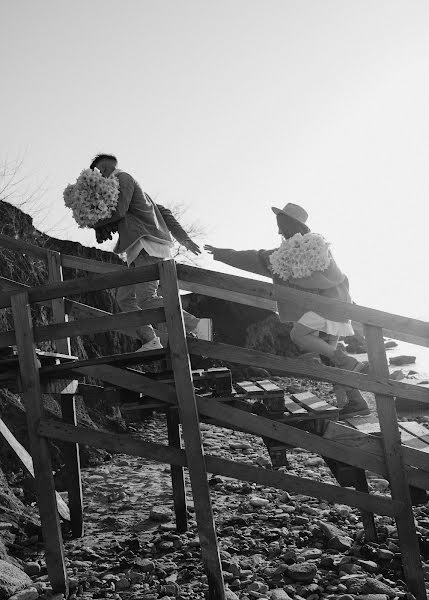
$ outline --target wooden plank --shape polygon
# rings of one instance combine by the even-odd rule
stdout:
[[[344,419],[348,424],[360,431],[367,434],[374,433],[372,434],[380,433],[380,426],[378,418],[376,415],[369,415],[367,416],[358,416],[350,418]]]
[[[429,347],[429,339],[427,339],[415,336],[415,335],[403,332],[397,332],[393,331],[388,328],[384,327],[383,332],[384,337],[392,338],[392,339],[426,347]],[[356,321],[352,321],[352,326],[356,334],[364,335],[364,329],[362,324]]]
[[[15,437],[1,418],[0,419],[0,433],[17,456],[25,468],[32,477],[34,477],[34,473],[33,462],[31,456],[24,447]],[[59,515],[65,520],[70,521],[70,513],[67,505],[62,498],[60,494],[56,491],[56,498]]]
[[[272,394],[278,396],[284,396],[284,390],[280,387],[274,383],[269,380],[258,380],[257,385],[267,394]]]
[[[346,447],[333,441],[323,440],[318,436],[282,423],[251,414],[239,409],[228,406],[212,398],[208,399],[197,395],[197,404],[199,412],[203,415],[211,418],[223,426],[244,431],[300,447],[306,448],[310,451],[336,459],[341,455],[343,462],[379,473],[384,465],[384,460],[358,449]],[[151,379],[139,372],[128,369],[124,370],[105,365],[97,365],[72,369],[77,372],[114,385],[135,391],[141,392],[170,404],[176,404],[177,400],[174,388]]]
[[[111,273],[115,271],[126,270],[127,266],[123,264],[118,264],[99,261],[82,257],[72,256],[74,255],[61,254],[61,263],[63,267],[66,267],[94,273]]]
[[[176,527],[178,534],[187,531],[188,522],[187,521],[187,513],[186,496],[183,466],[171,464],[171,474],[173,494],[173,500],[176,522]],[[179,426],[179,420],[178,413],[176,408],[169,408],[166,412],[168,439],[169,445],[175,448],[181,449],[181,438]]]
[[[401,550],[403,567],[409,590],[416,596],[417,600],[426,600],[426,593],[418,540],[416,532],[409,487],[405,471],[405,467],[402,455],[401,442],[396,413],[395,406],[390,397],[380,394],[376,394],[376,404],[381,430],[386,464],[389,475],[391,494],[393,499],[403,503],[404,509],[396,518],[397,528]],[[386,378],[389,374],[382,329],[365,324],[365,336],[367,344],[371,372],[376,377]]]
[[[208,580],[210,600],[225,600],[225,590],[209,489],[194,389],[188,352],[180,298],[177,281],[175,264],[173,260],[160,262],[159,267],[160,283],[163,293],[172,365],[174,373],[176,391],[191,484],[201,548],[202,561]]]
[[[47,261],[47,250],[38,246],[31,244],[27,243],[20,239],[18,240],[9,236],[3,235],[5,234],[0,234],[0,246],[16,251],[20,253],[28,254]]]
[[[400,422],[399,425],[401,432],[401,438],[402,444],[416,448],[417,448],[423,452],[429,452],[429,430],[419,423],[407,421],[408,422]]]
[[[289,375],[303,376],[313,379],[338,383],[361,390],[385,394],[398,397],[407,398],[429,404],[429,390],[412,385],[388,379],[388,377],[376,378],[346,370],[309,363],[298,359],[292,359],[226,344],[216,343],[188,337],[187,342],[190,353],[239,364],[265,368]]]
[[[158,279],[158,265],[154,264],[131,269],[127,269],[94,276],[90,278],[86,277],[79,278],[60,283],[51,284],[41,287],[33,287],[28,290],[29,299],[30,303],[40,302],[60,297],[92,292],[119,287],[136,283]],[[2,292],[0,295],[0,308],[10,307],[11,299],[15,292]]]
[[[63,452],[67,477],[67,485],[70,515],[71,531],[74,538],[82,537],[83,533],[83,498],[80,463],[79,447],[77,443],[64,443]],[[76,426],[77,420],[75,398],[75,394],[61,394],[60,401],[63,421],[68,424]]]
[[[46,566],[51,584],[54,591],[63,593],[68,597],[68,583],[65,565],[63,543],[57,508],[55,489],[52,471],[52,465],[47,440],[39,435],[37,431],[37,423],[43,416],[43,402],[40,387],[36,352],[32,329],[32,322],[27,293],[23,292],[12,297],[12,310],[14,321],[20,365],[20,374],[23,393],[23,399],[26,411],[28,430],[35,477],[35,483],[45,549]]]
[[[365,533],[365,542],[378,542],[378,538],[376,528],[373,512],[364,510],[362,510],[361,515]],[[369,494],[369,489],[365,471],[362,469],[355,469],[355,486],[357,490],[364,493]]]
[[[379,457],[384,461],[384,452],[381,437],[376,436],[363,433],[337,422],[329,421],[323,436],[327,439],[333,440],[346,446],[358,448]],[[426,454],[418,450],[404,446],[402,450],[409,483],[424,489],[429,489],[429,466]],[[384,463],[381,471],[377,471],[384,476],[387,476],[387,470]]]
[[[429,339],[429,323],[424,321],[384,312],[379,310],[344,302],[323,296],[302,291],[282,285],[278,285],[228,274],[205,270],[181,264],[178,267],[178,275],[181,282],[193,282],[219,289],[228,290],[269,299],[284,301],[292,305],[296,305],[305,310],[323,311],[327,318],[337,321],[343,321],[349,319],[379,327],[385,327],[398,332],[415,335],[416,337]]]
[[[360,509],[373,511],[378,514],[394,516],[402,510],[402,504],[380,496],[373,496],[333,485],[282,473],[277,471],[271,471],[253,466],[208,455],[204,455],[208,472],[252,482],[299,494],[307,494],[315,497],[322,498],[334,503],[345,503]],[[154,460],[187,467],[187,459],[184,451],[172,447],[145,441],[131,435],[108,433],[81,427],[72,427],[66,424],[46,419],[42,419],[39,424],[39,433],[50,438],[66,441],[72,441],[100,448],[104,448],[110,452],[141,456]]]
[[[285,410],[289,412],[290,414],[295,415],[303,415],[308,414],[308,411],[304,408],[292,400],[291,397],[285,394]]]
[[[304,406],[309,412],[321,413],[332,412],[338,412],[338,408],[335,407],[329,404],[325,401],[320,399],[316,396],[310,392],[305,392],[292,395],[293,400]]]
[[[61,262],[61,257],[60,253],[49,250],[47,253],[48,273],[49,281],[50,283],[61,282],[63,281],[63,276]],[[66,314],[64,297],[60,298],[56,298],[52,300],[52,311],[53,321],[56,323],[64,323],[68,321],[68,317]],[[65,337],[60,339],[56,339],[56,346],[57,352],[68,355],[71,355],[70,337]]]
[[[263,391],[256,382],[246,381],[236,382],[235,387],[239,392],[248,396],[262,395]]]

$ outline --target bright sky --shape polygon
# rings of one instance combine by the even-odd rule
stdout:
[[[132,173],[151,196],[164,205],[187,204],[187,221],[197,221],[207,233],[200,242],[239,249],[275,247],[280,241],[271,207],[293,202],[303,205],[310,214],[309,226],[329,239],[338,264],[348,274],[356,302],[381,309],[429,320],[428,248],[429,206],[429,3],[425,0],[126,0],[61,1],[57,0],[0,0],[0,51],[2,58],[0,127],[2,147],[0,159],[24,157],[23,171],[31,184],[46,187],[34,223],[52,235],[96,246],[93,231],[79,230],[63,204],[62,192],[99,151],[117,154],[121,168]],[[202,263],[209,268],[224,268],[206,256]]]

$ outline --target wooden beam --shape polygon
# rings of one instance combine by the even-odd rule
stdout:
[[[63,282],[63,276],[61,262],[61,256],[59,252],[47,251],[47,256],[49,283]],[[66,314],[64,297],[60,298],[56,298],[52,300],[52,315],[54,323],[65,323],[69,320]],[[55,344],[57,352],[65,354],[71,355],[70,337],[63,337],[65,338],[56,339],[56,344]]]
[[[83,536],[83,497],[81,476],[79,447],[77,443],[70,442],[64,444],[64,456],[67,479],[67,485],[69,505],[72,536],[76,538]],[[77,425],[76,402],[75,394],[61,394],[60,400],[63,422],[75,426]]]
[[[323,311],[324,315],[333,320],[340,321],[349,319],[403,333],[414,335],[419,338],[429,339],[429,322],[413,319],[358,305],[344,302],[323,296],[302,291],[282,285],[278,285],[228,274],[211,271],[180,264],[177,267],[179,280],[185,285],[189,282],[196,283],[210,287],[226,290],[277,301],[283,301],[306,310]]]
[[[187,343],[190,354],[200,355],[244,365],[260,367],[289,375],[305,376],[313,379],[338,383],[359,389],[414,400],[429,404],[429,390],[425,388],[391,380],[386,376],[376,378],[358,373],[341,369],[306,362],[300,359],[293,359],[220,343],[211,342],[194,338],[188,338]]]
[[[185,485],[183,467],[177,465],[171,464],[171,473],[173,496],[173,501],[176,520],[176,528],[179,533],[187,532],[187,511]],[[176,408],[171,407],[166,410],[166,414],[168,437],[168,441],[170,446],[181,449],[181,437],[180,433],[178,412]]]
[[[19,459],[30,475],[34,478],[34,474],[33,461],[29,453],[15,437],[1,418],[0,419],[0,433]],[[67,505],[57,491],[56,493],[56,500],[59,514],[65,521],[70,521],[70,513]]]
[[[37,361],[28,294],[24,292],[12,296],[12,307],[18,352],[23,399],[26,411],[28,431],[35,476],[35,483],[45,548],[46,565],[53,590],[68,595],[68,583],[65,565],[63,543],[57,507],[54,481],[52,471],[52,465],[47,440],[39,435],[37,431],[37,423],[43,416],[43,403],[40,386]]]
[[[182,309],[178,287],[176,270],[174,261],[170,260],[159,263],[159,273],[160,283],[163,293],[165,311],[169,340],[170,354],[174,375],[177,399],[193,496],[201,549],[202,562],[207,576],[209,588],[208,592],[209,600],[225,600],[225,592],[223,576],[215,527],[203,449],[191,369],[186,340]]]
[[[59,339],[65,336],[72,337],[91,334],[97,332],[114,330],[119,328],[123,329],[136,327],[148,323],[156,323],[165,321],[164,309],[160,308],[159,309],[143,310],[128,312],[94,318],[82,319],[65,323],[57,323],[41,327],[34,328],[34,337],[37,342]],[[13,331],[9,331],[4,333],[0,333],[0,347],[3,347],[15,344],[15,336]]]
[[[312,480],[265,469],[205,454],[206,467],[208,472],[276,488],[300,494],[306,494],[316,497],[322,498],[334,503],[343,503],[364,510],[370,510],[377,514],[393,516],[402,510],[402,504],[380,496],[371,496],[367,494]],[[168,463],[184,467],[188,466],[185,451],[173,447],[145,441],[140,438],[125,434],[108,433],[80,427],[73,427],[57,421],[42,419],[39,423],[39,434],[54,439],[88,445],[105,449],[111,452],[145,457],[152,460]]]
[[[402,455],[402,448],[395,407],[390,397],[376,392],[376,404],[382,435],[382,439],[392,498],[402,503],[405,508],[396,517],[397,527],[405,576],[409,588],[418,600],[426,600],[426,592],[418,540],[416,532],[409,487],[405,472],[405,467]],[[369,325],[365,325],[365,334],[371,371],[374,377],[386,378],[389,374],[388,366],[386,357],[382,329]]]
[[[96,275],[93,278],[83,277],[56,284],[52,284],[40,287],[33,287],[28,290],[29,299],[30,303],[40,302],[60,297],[92,292],[119,287],[136,283],[158,279],[158,265],[154,264],[132,269],[126,269],[115,272],[110,272],[106,274]],[[0,295],[0,308],[6,308],[10,306],[11,298],[14,294],[13,292],[2,292]]]
[[[61,254],[61,263],[63,267],[71,268],[88,272],[99,273],[110,273],[127,269],[127,266],[123,264],[118,264],[106,262],[65,254]]]

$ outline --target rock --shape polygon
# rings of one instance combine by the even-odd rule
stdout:
[[[249,501],[250,505],[254,507],[262,507],[268,505],[270,501],[267,499],[255,496],[252,496]]]
[[[395,590],[386,584],[379,580],[374,578],[368,578],[366,581],[362,591],[367,594],[372,594],[370,593],[385,595],[389,597],[393,598],[397,595]]]
[[[404,371],[399,369],[390,373],[390,379],[392,379],[398,381],[405,379],[406,375]]]
[[[0,560],[0,600],[6,600],[11,596],[24,589],[32,587],[32,581],[26,573],[15,566],[5,561]]]
[[[328,544],[329,548],[335,549],[343,552],[349,550],[353,544],[353,540],[347,536],[341,535],[339,536],[335,536],[329,540]]]
[[[35,587],[32,587],[18,592],[9,598],[9,600],[35,600],[39,597],[39,593]]]
[[[384,346],[386,349],[396,347],[398,346],[397,342],[393,341],[394,340],[389,340],[384,343]]]
[[[117,592],[127,590],[130,586],[131,584],[129,579],[124,577],[122,577],[122,578],[115,582],[115,589]]]
[[[380,548],[378,548],[377,551],[377,556],[382,560],[390,560],[394,558],[394,553],[389,550]]]
[[[302,563],[297,563],[289,566],[287,573],[293,580],[301,582],[309,582],[313,580],[317,572],[317,568],[316,565],[310,562],[306,562]]]
[[[239,600],[239,598],[231,589],[227,588],[225,590],[225,600]]]
[[[413,356],[405,355],[399,355],[401,356],[391,357],[389,360],[389,364],[399,366],[407,364],[415,363],[417,357]]]
[[[292,600],[288,593],[284,590],[280,588],[276,588],[271,591],[271,595],[270,596],[271,600]]]
[[[39,563],[35,562],[27,562],[29,563],[25,563],[23,567],[26,574],[30,576],[34,576],[39,574],[41,569]]]
[[[377,563],[373,561],[367,560],[358,560],[358,564],[366,571],[370,573],[377,573],[380,569]]]
[[[147,573],[152,572],[155,568],[155,563],[151,560],[146,558],[142,558],[138,557],[134,562],[139,568],[143,573]]]
[[[149,518],[153,520],[163,522],[172,520],[173,516],[171,509],[165,506],[155,506],[150,510]]]

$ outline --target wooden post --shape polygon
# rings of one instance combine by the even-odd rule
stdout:
[[[416,532],[409,487],[405,471],[395,405],[393,396],[375,394],[377,409],[382,436],[386,465],[389,477],[392,498],[403,503],[404,508],[396,518],[397,527],[405,576],[409,589],[418,600],[427,600],[418,540]],[[370,365],[370,374],[377,378],[388,380],[389,376],[388,365],[384,347],[383,332],[381,328],[364,324],[364,329]]]
[[[67,474],[67,484],[71,526],[73,537],[81,537],[83,534],[83,501],[80,464],[79,448],[78,444],[64,444],[64,456]],[[47,257],[49,280],[51,283],[63,281],[63,275],[61,261],[61,255],[59,252],[48,250]],[[64,422],[71,424],[77,425],[75,402],[74,396],[69,394],[65,394],[61,396],[61,402],[62,415]],[[65,298],[57,298],[52,300],[52,307],[53,321],[57,323],[62,322],[67,322],[68,318],[65,309]],[[70,338],[56,340],[56,348],[59,353],[71,355],[71,351]]]
[[[199,535],[203,565],[207,575],[209,588],[209,600],[225,600],[225,591],[221,564],[218,547],[203,449],[191,369],[185,334],[176,270],[174,260],[160,262],[159,267],[160,281],[162,288],[169,338],[170,352],[174,374],[179,410],[192,489]]]
[[[37,434],[37,426],[39,421],[43,416],[43,404],[33,332],[33,327],[27,293],[20,293],[11,297],[11,302],[14,321],[19,361],[22,395],[26,410],[27,423],[35,477],[35,483],[45,549],[46,563],[49,577],[53,590],[68,595],[68,583],[65,565],[63,543],[57,507],[54,481],[53,477],[51,459],[48,446],[48,441]]]
[[[372,512],[361,510],[361,515],[365,533],[365,537],[367,542],[378,542],[378,538],[375,525],[374,516]],[[365,469],[355,468],[355,475],[356,481],[355,486],[356,490],[370,494],[369,489],[365,471]]]
[[[174,508],[176,520],[176,528],[179,533],[187,532],[187,515],[186,498],[184,476],[184,472],[183,467],[171,465],[171,474],[173,494]],[[179,425],[179,417],[177,409],[173,407],[166,410],[166,414],[169,445],[176,448],[181,448],[181,441]]]
[[[75,538],[83,536],[83,499],[80,463],[79,447],[77,443],[64,443],[64,457],[66,469],[68,493],[68,501],[70,513],[70,519],[72,535]],[[60,394],[62,417],[64,422],[72,425],[77,426],[76,407],[75,403],[76,401],[75,395],[71,394]]]

